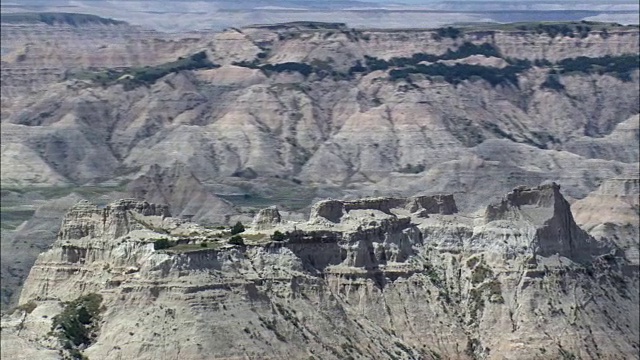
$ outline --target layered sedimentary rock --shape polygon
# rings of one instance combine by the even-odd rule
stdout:
[[[578,356],[584,359],[632,358],[637,355],[639,328],[637,317],[638,292],[637,267],[630,266],[613,242],[595,239],[576,226],[568,204],[556,183],[533,188],[521,187],[506,195],[502,201],[487,206],[485,213],[477,218],[457,212],[452,196],[409,198],[373,198],[350,201],[331,200],[316,204],[309,222],[276,221],[275,208],[257,215],[255,225],[243,233],[245,246],[229,245],[224,238],[230,234],[167,217],[166,207],[130,201],[120,201],[102,209],[83,203],[73,208],[66,216],[58,239],[52,249],[42,254],[30,274],[21,297],[22,305],[35,300],[33,315],[19,313],[3,317],[3,353],[8,354],[25,343],[44,352],[54,343],[42,341],[42,314],[53,315],[58,300],[70,300],[93,291],[103,295],[105,308],[97,339],[83,352],[91,358],[111,359],[124,358],[155,359],[163,356],[196,359],[246,357],[255,358],[313,358],[499,359],[516,357],[526,359]],[[153,243],[161,238],[175,241],[179,245],[156,251]],[[285,234],[285,239],[269,239],[276,229]],[[24,331],[16,338],[18,323]]]
[[[271,207],[260,210],[253,220],[252,227],[257,230],[267,230],[272,228],[276,226],[282,222],[282,218],[276,206]]]
[[[164,168],[156,165],[150,167],[145,174],[128,183],[127,190],[134,198],[153,203],[170,204],[171,212],[175,217],[187,217],[198,223],[211,225],[226,223],[231,216],[237,213],[236,209],[228,202],[221,199],[209,191],[184,165],[173,168]]]
[[[638,178],[615,178],[606,181],[596,190],[583,199],[574,202],[571,207],[576,216],[576,222],[593,236],[598,239],[607,239],[616,243],[623,249],[628,260],[635,265],[639,264],[640,194],[640,182]]]

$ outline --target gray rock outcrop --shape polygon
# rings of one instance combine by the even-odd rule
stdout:
[[[271,229],[281,223],[282,219],[277,207],[273,206],[268,208],[262,209],[258,213],[254,218],[252,223],[252,227],[257,230],[267,230]]]
[[[515,356],[524,360],[573,354],[585,359],[634,357],[640,327],[637,320],[637,270],[616,252],[616,245],[605,241],[594,246],[594,239],[577,229],[569,207],[556,184],[517,188],[477,218],[455,212],[453,197],[387,198],[319,202],[309,222],[278,222],[275,209],[266,209],[244,233],[245,247],[226,244],[226,233],[167,218],[166,207],[127,200],[117,202],[101,209],[82,202],[67,213],[59,237],[52,249],[40,255],[26,282],[20,304],[35,303],[32,314],[18,313],[2,317],[3,354],[13,354],[26,344],[34,351],[44,347],[50,317],[61,310],[57,302],[69,300],[94,291],[104,296],[104,319],[94,343],[82,352],[91,358],[113,359],[124,358],[154,359],[162,356],[194,358],[248,356],[258,358],[304,357],[310,353],[327,360],[358,353],[363,358],[382,359],[395,352],[409,358],[492,359]],[[183,245],[157,251],[152,243],[161,237]],[[156,332],[161,328],[172,329],[171,336],[158,342]],[[285,234],[285,239],[269,240],[275,228]],[[541,333],[540,327],[558,329],[553,333]],[[201,346],[178,347],[192,340]],[[416,212],[416,203],[427,204]],[[425,218],[419,210],[430,212]]]

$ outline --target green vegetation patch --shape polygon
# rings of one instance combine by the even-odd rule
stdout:
[[[285,234],[277,230],[270,236],[271,240],[281,242],[279,241],[284,241],[288,239],[288,235]]]
[[[456,60],[466,58],[475,55],[481,55],[489,57],[501,57],[500,51],[494,45],[487,43],[476,45],[469,42],[464,42],[461,46],[454,50],[448,49],[446,53],[441,55],[436,55],[425,53],[418,53],[414,54],[410,57],[395,57],[388,60],[385,60],[365,55],[366,67],[362,67],[362,64],[357,64],[352,68],[351,72],[363,72],[363,70],[369,72],[379,70],[386,70],[393,67],[399,67],[414,66],[418,65],[422,62],[435,62],[441,60]]]
[[[242,237],[238,235],[234,235],[236,236],[232,236],[229,240],[228,243],[232,245],[244,246],[245,245],[243,237]]]
[[[410,81],[410,75],[415,74],[422,74],[431,77],[440,77],[445,81],[451,84],[456,85],[465,80],[476,78],[482,79],[488,82],[493,86],[511,84],[517,86],[519,85],[518,78],[519,74],[531,68],[531,63],[527,60],[517,60],[510,65],[503,68],[499,68],[476,65],[462,64],[447,65],[439,63],[428,65],[419,65],[402,69],[395,69],[390,71],[389,75],[392,80],[405,80]]]
[[[434,34],[433,32],[432,37],[435,40],[441,40],[444,38],[449,38],[454,40],[464,35],[463,30],[459,28],[448,26],[449,27],[440,28],[436,29]]]
[[[626,54],[628,55],[613,56],[608,55],[603,57],[580,57],[562,60],[557,63],[559,73],[562,74],[575,73],[573,72],[592,74],[597,74],[601,75],[606,74],[614,76],[623,81],[632,81],[631,73],[640,67],[640,60],[637,54]]]
[[[332,65],[328,62],[315,59],[309,64],[298,62],[289,62],[273,64],[261,64],[260,62],[262,58],[257,58],[250,62],[246,61],[236,62],[232,63],[233,65],[261,70],[265,75],[269,76],[273,74],[289,72],[290,73],[298,73],[302,75],[306,78],[312,74],[315,74],[321,77],[330,76],[337,79],[347,78],[347,74],[333,70],[332,69]]]
[[[241,233],[245,231],[245,228],[243,224],[239,221],[236,224],[231,227],[230,232],[231,235],[236,235]]]
[[[414,164],[406,164],[405,166],[397,170],[401,173],[413,174],[417,174],[422,172],[425,170],[425,166],[422,164],[418,164],[412,165]]]
[[[182,244],[176,245],[168,249],[168,252],[175,254],[192,252],[203,251],[217,250],[221,245],[217,242],[202,242],[197,244]]]
[[[389,77],[393,80],[405,80],[411,83],[410,74],[421,74],[435,78],[440,78],[447,82],[455,85],[465,80],[479,77],[494,86],[512,84],[518,86],[518,74],[532,68],[532,61],[521,59],[507,59],[509,65],[503,68],[464,64],[457,64],[449,65],[435,62],[442,60],[456,60],[475,55],[481,55],[489,57],[502,57],[499,50],[494,45],[487,43],[476,45],[468,41],[455,50],[449,49],[445,54],[437,55],[422,53],[414,54],[410,57],[398,57],[386,60],[365,56],[366,66],[359,61],[349,70],[349,74],[360,73],[367,73],[378,70],[389,70]],[[424,64],[425,61],[432,64]]]
[[[473,269],[472,274],[471,281],[473,285],[478,284],[493,276],[493,271],[482,262],[479,264]]]
[[[120,71],[112,69],[107,69],[103,71],[84,71],[66,76],[72,78],[89,80],[103,86],[108,86],[116,83],[120,83],[124,84],[125,90],[130,90],[140,86],[149,86],[164,76],[186,70],[209,69],[218,68],[219,65],[212,63],[208,58],[205,51],[202,51],[185,58],[179,58],[178,60],[154,66],[149,66],[127,69]]]
[[[59,314],[53,317],[51,330],[53,335],[58,337],[65,349],[69,350],[72,357],[76,359],[83,359],[84,357],[78,348],[88,346],[92,344],[99,329],[99,324],[104,307],[101,306],[103,299],[100,294],[91,293],[80,297],[72,301],[65,303],[63,311]]]
[[[160,250],[167,249],[173,247],[177,245],[176,242],[165,238],[161,238],[154,241],[154,250]]]

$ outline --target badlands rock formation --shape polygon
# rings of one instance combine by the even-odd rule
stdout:
[[[554,75],[563,60],[584,56],[593,59],[638,55],[638,28],[610,27],[606,32],[595,25],[589,33],[553,36],[533,30],[466,30],[454,37],[440,36],[437,30],[394,31],[350,29],[338,24],[307,26],[294,24],[233,29],[215,34],[164,35],[109,26],[99,31],[50,27],[60,40],[53,42],[43,30],[34,35],[31,53],[21,57],[3,56],[2,145],[2,183],[4,187],[80,185],[129,182],[147,174],[154,166],[163,169],[184,168],[207,188],[225,187],[236,193],[277,194],[283,179],[294,189],[361,196],[401,189],[404,196],[415,195],[411,180],[431,182],[435,191],[497,194],[521,184],[536,185],[545,179],[561,182],[572,197],[583,198],[605,178],[637,172],[638,153],[633,150],[638,140],[638,69],[632,62],[610,71],[598,71],[591,65]],[[131,67],[159,66],[202,50],[220,68],[174,71],[142,85],[87,80],[94,76]],[[402,77],[397,72],[414,66],[379,66],[382,61],[417,56],[434,57],[434,64],[453,73],[443,76],[418,74]],[[67,76],[47,82],[37,89],[11,84],[30,75],[9,72],[23,67],[36,71],[54,66],[69,70]],[[494,168],[500,180],[492,192],[457,176],[466,172],[478,177]],[[11,48],[29,33],[29,27],[14,25],[2,28]],[[90,41],[95,49],[88,60],[86,46],[75,47],[79,41]],[[492,83],[491,70],[503,82]],[[475,168],[482,161],[487,171]],[[477,61],[481,55],[493,61]],[[497,60],[510,66],[494,66]],[[509,73],[522,66],[512,78]],[[471,66],[472,70],[454,67]]]
[[[240,235],[246,239],[243,246],[227,244],[229,234],[168,217],[167,207],[125,199],[102,208],[81,202],[67,213],[53,248],[40,255],[23,289],[20,304],[32,306],[29,313],[20,310],[2,318],[3,357],[16,358],[28,353],[41,358],[56,358],[57,343],[46,335],[53,315],[60,311],[59,301],[69,301],[92,292],[102,294],[104,307],[97,336],[88,348],[80,350],[91,359],[221,359],[225,358],[298,359],[533,359],[556,358],[606,359],[635,358],[638,352],[638,270],[612,240],[593,238],[577,226],[558,185],[550,184],[533,188],[517,187],[500,201],[486,207],[484,214],[475,218],[459,213],[453,197],[375,198],[346,201],[329,200],[315,204],[308,222],[276,221],[278,212],[273,208],[260,213],[254,226]],[[174,247],[156,251],[153,244],[162,238],[176,242]],[[274,229],[287,234],[283,241],[269,240]],[[270,230],[260,229],[268,222]]]
[[[427,197],[443,193],[456,195],[456,209],[464,213],[483,212],[486,205],[500,200],[500,195],[520,185],[536,186],[546,181],[558,181],[570,202],[588,197],[607,179],[638,177],[639,109],[638,28],[598,24],[568,24],[572,32],[552,33],[553,28],[484,27],[451,33],[443,30],[354,30],[340,24],[301,23],[228,29],[220,33],[164,34],[122,24],[93,23],[81,26],[2,23],[1,149],[3,201],[24,191],[49,193],[86,186],[123,190],[138,200],[167,204],[175,217],[185,217],[209,226],[244,221],[260,207],[277,204],[284,218],[306,216],[314,199],[354,199],[366,196]],[[3,302],[10,298],[35,259],[36,250],[23,251],[35,238],[2,228],[2,248],[8,250],[2,269]],[[634,229],[621,225],[599,233],[591,231],[602,224],[585,224],[595,237],[629,239]],[[217,66],[172,69],[172,65],[201,52]],[[37,237],[37,248],[45,249],[55,239],[50,235]],[[621,245],[632,259],[633,246]],[[265,219],[267,228],[279,222]],[[572,59],[586,55],[582,63]]]
[[[640,182],[638,178],[614,178],[606,181],[595,191],[585,198],[575,202],[572,206],[572,210],[576,215],[576,222],[597,239],[606,238],[615,240],[624,251],[628,260],[634,264],[639,264],[639,231],[640,225],[639,221],[640,215]]]

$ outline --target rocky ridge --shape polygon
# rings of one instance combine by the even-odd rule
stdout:
[[[178,40],[153,40],[163,45],[141,48],[124,46],[136,61],[115,61],[110,55],[98,56],[94,65],[76,59],[68,46],[52,46],[40,39],[33,44],[43,53],[29,57],[28,69],[46,66],[37,61],[54,61],[47,51],[62,51],[67,57],[59,66],[96,72],[128,66],[160,65],[202,50],[221,68],[172,72],[154,82],[125,91],[121,83],[100,86],[71,75],[67,81],[50,84],[35,93],[16,89],[21,95],[3,97],[2,136],[3,184],[8,187],[77,185],[133,181],[158,167],[170,172],[182,167],[206,187],[223,186],[264,194],[277,188],[274,178],[301,181],[301,188],[317,187],[326,192],[319,197],[338,195],[332,189],[358,196],[376,191],[387,194],[394,188],[411,189],[410,175],[421,174],[434,184],[438,191],[462,191],[448,166],[464,166],[467,171],[476,172],[470,165],[479,159],[498,166],[498,173],[512,172],[513,181],[503,178],[498,194],[523,182],[533,186],[544,180],[576,182],[566,187],[572,197],[583,198],[604,178],[635,172],[639,156],[632,150],[637,139],[638,69],[631,69],[629,74],[572,72],[559,75],[560,89],[545,87],[553,66],[537,64],[518,74],[516,83],[496,85],[475,77],[453,84],[434,76],[393,79],[394,69],[349,73],[358,63],[365,64],[418,55],[454,57],[445,67],[467,63],[481,47],[503,62],[528,59],[553,63],[579,56],[593,58],[638,54],[638,30],[624,28],[604,34],[595,30],[582,37],[556,36],[530,31],[469,31],[455,38],[437,37],[437,30],[403,31],[354,30],[345,27],[307,29],[294,26],[234,28],[214,35],[196,34],[181,49],[171,48]],[[308,75],[292,70],[273,70],[291,63],[315,69]],[[499,154],[516,153],[524,159],[511,164]],[[431,172],[445,172],[450,184],[440,184]],[[132,33],[131,41],[147,41],[145,36]],[[577,163],[585,177],[574,179]],[[472,48],[469,56],[450,54]],[[18,62],[8,60],[3,69],[17,66]],[[400,178],[403,186],[385,185]],[[184,145],[180,152],[174,151],[176,144]],[[533,158],[550,159],[541,164]],[[407,190],[402,196],[415,195]]]
[[[224,240],[230,234],[169,217],[166,207],[125,199],[102,208],[81,202],[67,213],[53,248],[40,255],[23,289],[20,304],[35,303],[30,314],[20,311],[2,318],[3,357],[27,347],[49,357],[56,345],[46,338],[48,317],[60,310],[57,304],[93,292],[103,295],[105,308],[97,338],[82,352],[91,358],[113,359],[122,358],[156,359],[163,356],[199,359],[248,357],[253,358],[295,358],[500,359],[516,357],[523,359],[575,356],[584,359],[634,358],[638,349],[638,268],[626,259],[616,243],[605,238],[597,240],[578,227],[557,184],[517,188],[476,217],[459,212],[452,195],[405,198],[373,198],[348,201],[328,200],[315,204],[307,222],[283,221],[275,207],[259,213],[253,227],[240,234],[246,245],[233,245]],[[164,238],[175,242],[173,247],[157,251],[155,242]],[[271,240],[276,230],[285,235],[285,239]]]

